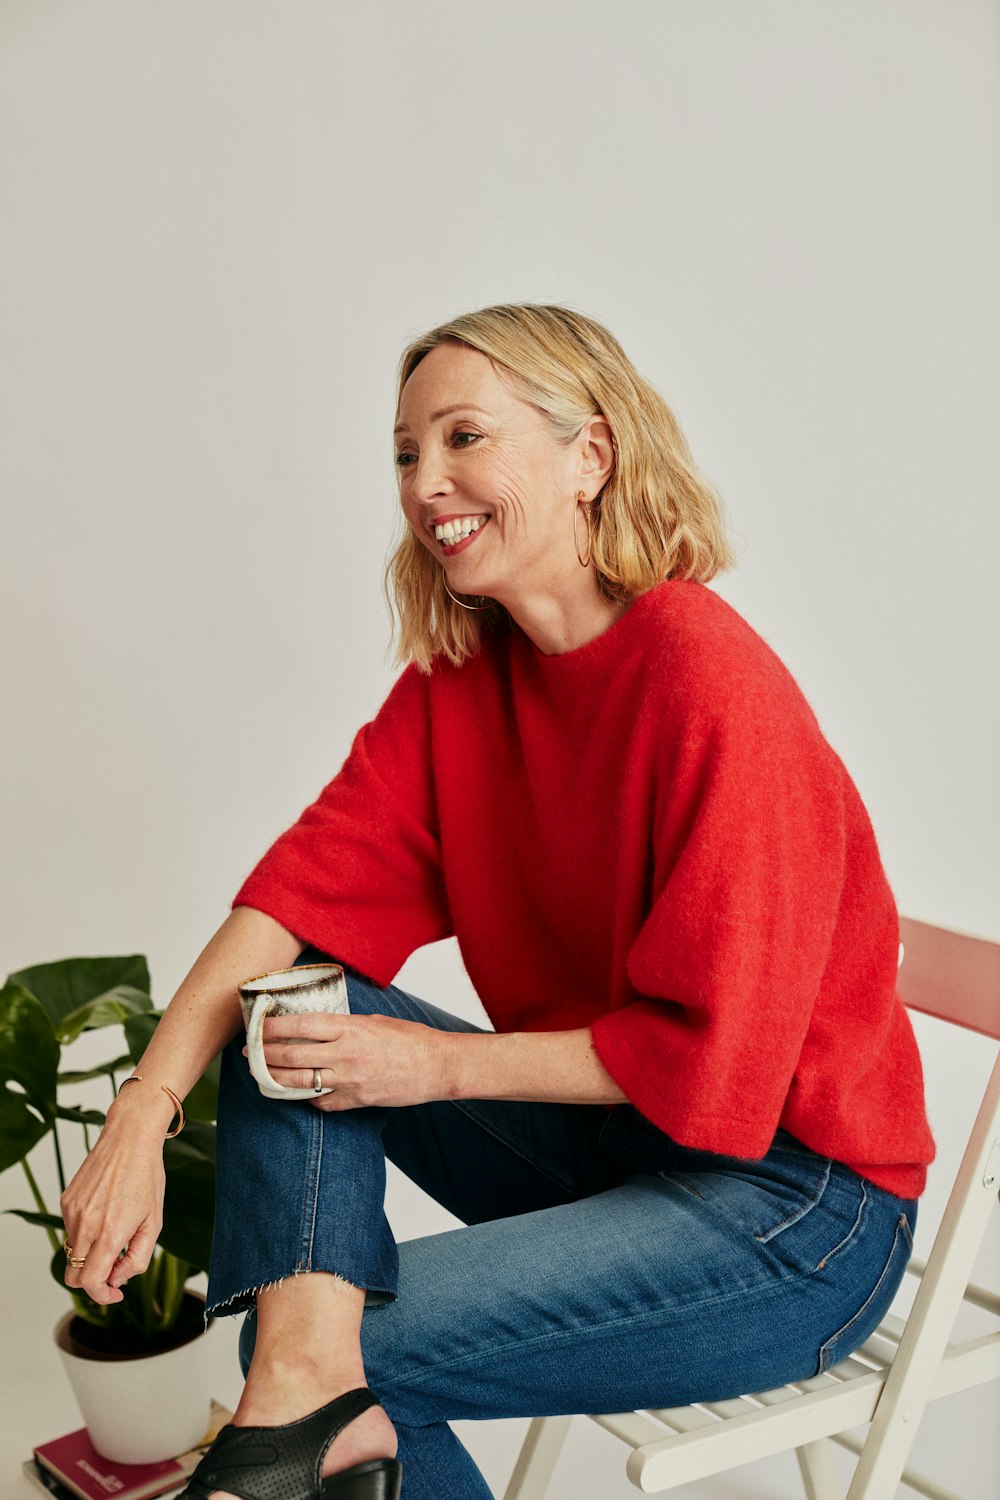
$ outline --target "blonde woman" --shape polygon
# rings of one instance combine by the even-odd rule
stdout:
[[[405,1473],[405,1500],[479,1500],[490,1492],[448,1421],[641,1407],[714,1399],[814,1374],[861,1343],[882,1315],[903,1272],[931,1146],[915,1043],[895,991],[897,919],[870,825],[853,785],[787,671],[749,626],[704,585],[730,560],[718,506],[667,407],[601,325],[564,307],[500,306],[455,319],[410,346],[401,363],[395,443],[405,535],[389,567],[405,669],[376,718],[359,732],[343,769],[250,874],[228,919],[189,974],[63,1203],[76,1261],[65,1279],[104,1303],[147,1261],[161,1217],[160,1143],[179,1095],[223,1047],[217,1222],[208,1302],[216,1313],[245,1313],[243,1399],[187,1495],[390,1500]],[[320,955],[347,966],[351,1016],[308,1016],[298,1043],[266,1039],[270,1072],[288,1086],[333,1090],[304,1103],[264,1099],[247,1071],[235,991],[242,978]],[[494,1030],[479,1030],[391,986],[414,949],[453,934]],[[464,1227],[396,1246],[381,1211],[386,1156],[460,1219]]]

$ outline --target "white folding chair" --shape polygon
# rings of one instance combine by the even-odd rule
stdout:
[[[908,1271],[920,1281],[908,1316],[890,1315],[856,1353],[816,1378],[734,1399],[652,1411],[589,1415],[589,1419],[628,1444],[627,1476],[640,1491],[656,1494],[785,1450],[795,1449],[808,1500],[842,1500],[829,1439],[860,1455],[845,1500],[892,1500],[901,1481],[932,1500],[959,1500],[953,1493],[905,1466],[926,1402],[1000,1378],[1000,1328],[963,1342],[948,1342],[963,1302],[1000,1319],[1000,1294],[969,1282],[998,1194],[1000,1179],[1000,1058],[994,1066],[927,1263],[911,1261]],[[1000,945],[904,918],[900,992],[908,1007],[1000,1041]],[[573,1417],[536,1418],[530,1425],[503,1500],[543,1500]],[[870,1423],[864,1442],[857,1441],[848,1430]]]

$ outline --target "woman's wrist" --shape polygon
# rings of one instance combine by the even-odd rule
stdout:
[[[589,1027],[565,1032],[543,1033],[439,1032],[442,1062],[439,1074],[439,1098],[464,1099],[490,1099],[597,1104],[613,1104],[625,1101],[626,1096],[598,1059]]]
[[[161,1139],[165,1139],[177,1114],[174,1102],[154,1079],[144,1076],[140,1079],[129,1080],[129,1086],[122,1085],[107,1113],[105,1129],[124,1127]]]
[[[446,1099],[505,1098],[528,1097],[516,1075],[527,1061],[524,1044],[529,1041],[527,1035],[518,1033],[497,1034],[490,1032],[441,1032],[435,1033],[441,1049],[442,1063],[438,1096]]]

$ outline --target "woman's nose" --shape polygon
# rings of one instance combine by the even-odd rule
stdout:
[[[449,474],[445,452],[434,449],[426,449],[410,467],[409,476],[410,495],[417,503],[428,504],[441,496],[450,493],[454,487]]]

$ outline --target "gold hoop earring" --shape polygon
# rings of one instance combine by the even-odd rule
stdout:
[[[576,507],[574,511],[574,539],[578,561],[583,568],[589,567],[592,559],[593,539],[592,501],[586,501],[585,492],[581,491],[576,496]],[[578,534],[578,524],[579,512],[581,504],[584,506],[587,528],[586,558],[581,553]]]
[[[471,611],[476,612],[488,609],[492,601],[487,600],[477,605],[467,604],[453,593],[448,584],[446,576],[442,572],[442,580],[446,592],[455,603],[464,609]]]

